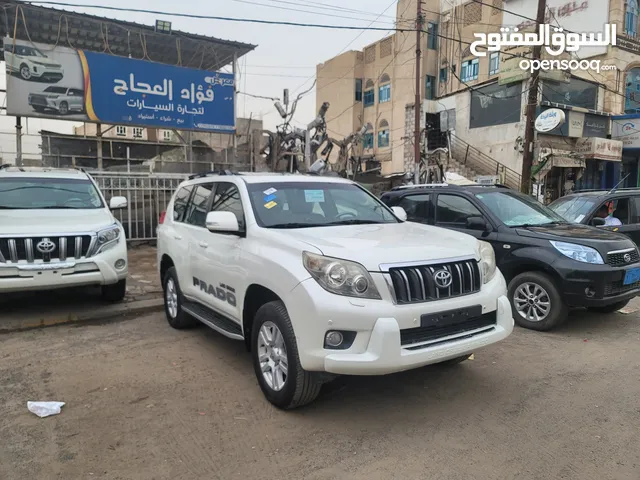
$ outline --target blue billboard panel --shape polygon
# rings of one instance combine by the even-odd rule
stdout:
[[[85,104],[86,114],[90,121],[110,124],[147,126],[174,129],[199,130],[215,132],[232,133],[235,129],[234,79],[232,74],[198,70],[92,52],[79,49],[84,79]]]

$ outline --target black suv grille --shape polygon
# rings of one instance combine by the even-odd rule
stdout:
[[[626,285],[623,284],[623,281],[616,281],[605,285],[604,297],[608,297],[626,293],[633,290],[640,288],[640,281],[632,284]]]
[[[468,319],[456,324],[441,326],[420,327],[416,328],[401,330],[401,346],[409,346],[413,344],[434,340],[452,335],[461,334],[485,327],[495,326],[497,323],[497,315],[495,311],[474,318]]]
[[[396,300],[398,304],[417,303],[468,295],[480,291],[481,285],[481,277],[478,263],[474,260],[466,260],[457,262],[410,267],[389,268],[389,272],[393,285]],[[445,287],[439,286],[436,282],[436,273],[446,271],[450,275],[451,281],[450,285]],[[445,273],[445,277],[449,278]]]
[[[609,253],[607,256],[607,264],[614,266],[625,266],[630,264],[640,262],[640,255],[637,249],[632,251],[615,253]]]
[[[92,238],[90,235],[80,235],[76,236],[52,236],[48,237],[42,236],[35,237],[5,238],[0,238],[0,261],[15,263],[22,261],[33,262],[39,260],[48,262],[54,259],[63,261],[69,259],[86,257],[89,252]],[[40,252],[37,247],[39,243],[47,239],[55,246],[49,254]]]

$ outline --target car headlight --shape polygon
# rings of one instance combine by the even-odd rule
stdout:
[[[118,225],[115,225],[100,231],[97,234],[97,248],[96,253],[100,253],[105,251],[113,247],[118,244],[120,239],[121,233],[120,229]]]
[[[555,241],[550,241],[554,248],[564,255],[577,261],[590,264],[604,264],[603,258],[596,249],[586,246],[570,243]]]
[[[382,299],[370,275],[363,266],[357,263],[345,260],[313,254],[308,252],[303,252],[303,264],[312,277],[326,290],[334,294],[353,297],[375,299]]]
[[[493,279],[496,273],[497,269],[495,254],[493,247],[490,243],[483,241],[479,241],[478,251],[480,258],[480,267],[483,279],[483,283],[487,283]]]

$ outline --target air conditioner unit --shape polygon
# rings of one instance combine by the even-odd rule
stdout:
[[[495,175],[486,175],[482,176],[477,176],[475,180],[477,184],[482,185],[494,185],[498,183],[499,183],[499,176]]]

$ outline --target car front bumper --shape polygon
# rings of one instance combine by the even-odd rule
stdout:
[[[299,357],[303,368],[310,371],[324,371],[337,374],[358,375],[380,375],[402,371],[445,361],[475,352],[479,349],[507,338],[513,329],[512,311],[506,293],[506,284],[502,275],[499,271],[492,280],[483,286],[481,292],[470,295],[417,304],[395,305],[382,274],[372,274],[383,300],[365,300],[335,295],[326,291],[313,279],[305,280],[292,290],[285,301],[296,335]],[[496,319],[491,325],[452,334],[447,334],[421,342],[411,343],[403,342],[402,338],[409,331],[419,331],[422,315],[462,309],[478,305],[482,307],[482,314]],[[342,350],[325,348],[324,339],[328,331],[355,332],[355,338],[349,348]]]
[[[116,245],[106,251],[88,258],[72,259],[65,261],[54,261],[47,263],[40,261],[36,262],[0,263],[0,293],[41,290],[46,290],[82,286],[114,284],[123,279],[127,279],[128,271],[127,243],[122,238]],[[124,268],[116,269],[115,264],[120,259],[125,261]]]
[[[640,267],[640,262],[623,267],[613,267],[609,265],[594,265],[583,263],[567,258],[563,258],[556,261],[553,266],[561,279],[563,298],[569,307],[601,307],[628,300],[640,294],[640,282],[628,285],[623,284],[626,272],[631,269]]]

